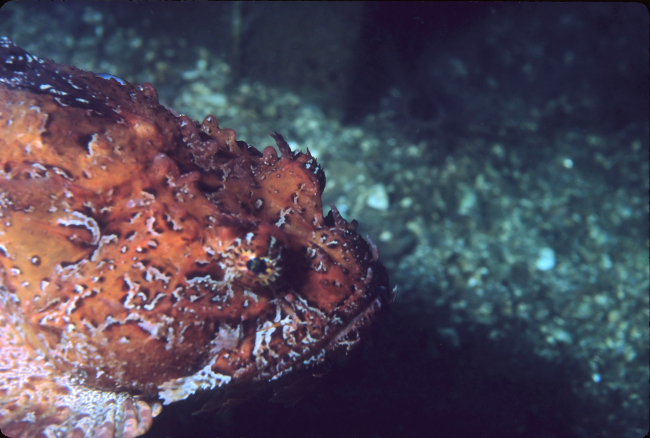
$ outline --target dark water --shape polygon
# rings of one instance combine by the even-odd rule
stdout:
[[[413,436],[586,437],[638,437],[648,433],[648,135],[648,12],[642,5],[629,3],[568,4],[290,3],[24,3],[10,3],[0,8],[0,32],[33,54],[85,69],[112,74],[130,82],[153,82],[167,106],[198,119],[211,112],[242,139],[258,146],[271,143],[265,133],[278,130],[296,147],[315,151],[328,176],[325,202],[335,202],[348,219],[356,218],[375,242],[400,294],[389,317],[379,325],[364,349],[335,368],[318,388],[290,409],[258,399],[220,414],[191,415],[202,400],[167,406],[146,437],[409,437]]]

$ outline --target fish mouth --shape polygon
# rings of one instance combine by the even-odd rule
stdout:
[[[289,372],[295,373],[299,370],[315,376],[326,374],[333,364],[332,360],[345,355],[360,345],[366,334],[375,324],[376,320],[384,316],[397,295],[397,287],[390,291],[385,285],[377,286],[378,292],[344,323],[317,342],[308,350],[280,369],[276,369],[273,377],[269,381],[283,380]]]
[[[292,367],[277,374],[269,380],[272,385],[274,395],[268,400],[271,402],[284,404],[285,407],[293,406],[307,393],[313,389],[330,370],[333,364],[332,359],[342,357],[341,350],[345,348],[345,355],[358,346],[364,337],[363,332],[367,331],[372,327],[375,320],[383,316],[396,297],[397,287],[390,291],[384,286],[380,286],[380,293],[372,299],[353,317],[319,347],[315,348],[300,358],[297,362],[303,365],[294,369]],[[284,375],[293,369],[292,376]]]
[[[358,345],[362,338],[362,332],[369,329],[373,325],[373,321],[385,313],[388,307],[392,302],[392,297],[396,290],[394,292],[388,293],[389,292],[382,293],[371,301],[356,315],[347,322],[329,341],[325,347],[325,351],[332,351],[344,348],[349,352]],[[382,286],[382,289],[387,289]]]

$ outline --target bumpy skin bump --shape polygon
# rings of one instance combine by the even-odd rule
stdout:
[[[293,152],[279,134],[273,134],[281,156],[270,146],[262,152],[236,139],[234,130],[220,128],[212,115],[199,124],[184,116],[176,117],[158,103],[156,90],[149,84],[137,86],[36,58],[4,39],[0,39],[0,428],[10,436],[134,437],[146,433],[162,405],[187,398],[198,392],[227,388],[227,394],[218,403],[227,404],[267,381],[275,385],[277,401],[291,402],[297,392],[292,384],[321,373],[330,359],[354,346],[373,319],[392,299],[385,270],[378,260],[376,248],[357,235],[355,222],[347,223],[335,209],[323,218],[321,200],[326,176],[310,153]]]

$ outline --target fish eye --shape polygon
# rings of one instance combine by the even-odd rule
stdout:
[[[267,247],[262,240],[262,245],[252,241],[254,236],[250,236],[244,244],[239,239],[229,250],[225,259],[226,263],[226,269],[232,269],[231,273],[226,275],[239,279],[239,281],[252,285],[261,286],[266,286],[278,279],[282,270],[282,259],[281,252],[282,248],[272,236]]]
[[[260,258],[252,258],[245,263],[246,268],[251,272],[255,274],[262,274],[266,272],[268,268],[266,261]]]

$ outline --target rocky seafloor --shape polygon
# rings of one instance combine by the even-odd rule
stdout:
[[[333,370],[321,385],[291,409],[256,400],[216,415],[189,415],[196,407],[183,403],[166,408],[146,437],[282,436],[321,437],[499,436],[504,437],[638,437],[648,433],[649,390],[648,77],[648,12],[640,5],[504,5],[469,23],[442,44],[433,42],[420,50],[408,73],[393,72],[374,104],[352,123],[343,116],[345,97],[327,100],[317,93],[321,75],[328,93],[349,93],[349,88],[336,89],[330,66],[310,67],[301,51],[315,50],[317,59],[345,59],[354,64],[354,49],[339,41],[337,56],[325,53],[328,45],[309,34],[302,39],[318,42],[317,49],[296,45],[294,57],[282,57],[283,66],[273,65],[275,43],[284,38],[293,43],[297,32],[321,23],[318,14],[283,5],[262,16],[251,7],[237,12],[232,4],[203,7],[200,18],[172,18],[141,3],[134,5],[83,3],[46,5],[26,2],[5,4],[0,11],[0,32],[33,54],[91,71],[111,73],[132,83],[153,82],[165,106],[199,120],[211,112],[222,126],[236,129],[238,138],[259,147],[273,143],[266,133],[279,131],[293,148],[310,149],[328,174],[323,204],[332,202],[378,244],[382,258],[400,292],[390,313],[361,352]],[[293,87],[260,76],[265,64],[274,76],[283,69],[298,77],[303,69],[311,80]],[[341,20],[362,27],[367,15],[357,7]],[[274,30],[266,44],[250,29],[262,23]],[[400,60],[398,42],[386,48],[386,65]],[[260,67],[246,69],[252,53],[259,57]]]

